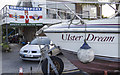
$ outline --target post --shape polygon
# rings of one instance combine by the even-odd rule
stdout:
[[[3,43],[3,25],[1,25],[1,43]]]
[[[8,45],[8,24],[6,24],[6,42]]]
[[[102,5],[98,5],[100,4],[96,5],[97,11],[97,17],[98,19],[102,18]]]
[[[120,7],[119,9],[120,5],[118,4],[116,4],[116,10],[118,10],[120,9]],[[118,2],[119,4],[120,2],[120,1]],[[117,15],[120,16],[120,14]],[[117,11],[114,12],[116,13]]]
[[[31,65],[30,70],[31,71],[30,75],[32,75],[32,67]]]
[[[102,5],[98,6],[100,7],[100,20],[102,17]]]
[[[2,75],[2,46],[0,45],[0,75]],[[0,25],[0,44],[2,43],[2,25]]]

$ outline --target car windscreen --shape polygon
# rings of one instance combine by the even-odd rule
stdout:
[[[49,39],[46,37],[38,37],[36,38],[32,41],[31,41],[30,45],[43,45],[50,44],[50,39]]]

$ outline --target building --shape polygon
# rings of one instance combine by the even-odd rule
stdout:
[[[95,5],[94,2],[98,2],[103,1],[103,0],[76,0],[72,1],[74,0],[19,0],[16,6],[19,7],[26,7],[30,8],[35,7],[42,7],[42,13],[41,11],[42,16],[41,25],[21,25],[23,26],[19,25],[12,25],[12,27],[14,27],[18,30],[15,32],[19,32],[18,33],[23,35],[25,40],[25,41],[29,41],[33,40],[36,36],[35,37],[35,32],[43,26],[47,24],[51,24],[61,22],[61,20],[63,21],[67,21],[74,17],[73,13],[72,15],[71,12],[61,3],[59,2],[63,1],[61,2],[65,1],[68,6],[82,18],[87,19],[85,18],[94,19],[101,18],[102,16],[102,5],[96,4]],[[79,3],[81,2],[93,2],[93,3],[94,4],[87,4],[89,5]],[[112,0],[104,0],[106,2],[110,1],[114,1]],[[79,18],[74,18],[77,20],[75,20],[77,23],[78,19]],[[59,18],[60,16],[61,18],[61,19]],[[6,33],[7,36],[8,33]],[[7,32],[7,30],[5,31]]]
[[[17,5],[17,6],[30,7],[38,7],[38,5],[46,8],[56,9],[57,10],[61,10],[65,12],[59,12],[59,11],[57,12],[61,17],[63,20],[71,19],[74,15],[73,15],[69,13],[66,13],[70,11],[62,4],[60,3],[59,5],[59,1],[56,0],[54,1],[55,0],[49,0],[51,1],[47,0],[26,0],[28,1],[24,0],[19,0],[19,1]],[[96,10],[95,6],[90,5],[86,6],[82,6],[81,4],[67,4],[71,9],[77,13],[83,18],[98,18],[96,17],[101,15],[100,14],[96,14],[95,11]],[[42,26],[26,26],[22,27],[19,27],[19,34],[23,34],[24,38],[25,36],[26,41],[31,41],[34,37],[35,39],[35,34],[36,30],[37,30]],[[42,15],[43,13],[43,19],[45,19],[43,23],[43,25],[46,24],[50,24],[56,22],[55,20],[54,22],[55,18],[58,22],[59,21],[59,17],[57,16],[56,11],[51,10],[47,9],[44,9],[43,7]],[[53,20],[52,22],[51,19],[53,19]],[[54,2],[56,1],[57,1],[58,2]],[[49,3],[54,3],[52,4]]]

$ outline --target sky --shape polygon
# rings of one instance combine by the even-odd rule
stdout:
[[[113,8],[112,9],[109,5],[105,4],[107,5],[102,6],[102,12],[103,10],[102,15],[103,13],[104,17],[108,17],[112,16],[115,12]],[[111,5],[114,7],[115,9],[115,5]]]
[[[0,0],[0,10],[6,5],[16,5],[18,1],[19,0]]]
[[[112,15],[113,13],[114,15],[114,10],[110,7],[108,5],[104,5],[102,10],[102,14],[106,17],[108,17]],[[16,5],[18,1],[19,0],[0,0],[0,10],[6,5]],[[108,12],[109,12],[109,13],[108,14]]]

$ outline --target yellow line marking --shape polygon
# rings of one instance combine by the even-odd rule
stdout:
[[[70,70],[72,71],[61,72],[64,73],[68,73],[80,71],[81,70]]]

